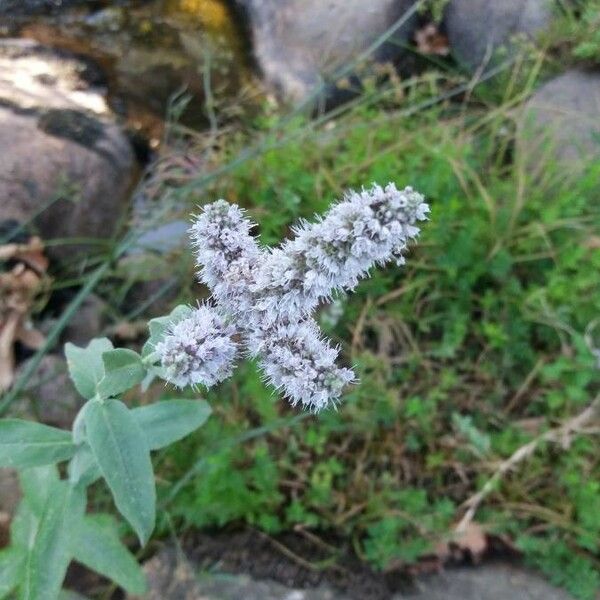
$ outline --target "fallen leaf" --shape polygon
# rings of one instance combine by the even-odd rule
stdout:
[[[461,551],[468,554],[474,563],[479,563],[488,548],[488,540],[487,535],[483,528],[476,522],[469,522],[464,528],[459,531],[455,531],[453,542]]]
[[[428,23],[417,31],[415,35],[415,40],[419,51],[423,54],[430,55],[447,56],[449,53],[449,43],[447,38],[444,34],[440,33],[437,27],[434,23]]]

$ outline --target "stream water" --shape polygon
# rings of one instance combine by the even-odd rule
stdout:
[[[151,140],[160,136],[164,119],[181,108],[180,120],[192,128],[199,129],[205,127],[215,103],[235,97],[252,79],[244,38],[227,4],[219,0],[132,0],[108,1],[84,0],[22,0],[19,8],[0,14],[0,36],[29,38],[56,48],[68,50],[93,61],[107,84],[110,104],[114,111],[126,118],[129,125]],[[188,95],[187,105],[175,103],[175,99]],[[24,8],[31,2],[31,11]]]

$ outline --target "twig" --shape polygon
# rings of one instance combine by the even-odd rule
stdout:
[[[595,418],[600,408],[600,396],[598,396],[584,411],[561,425],[542,434],[516,450],[509,458],[502,462],[493,475],[477,493],[472,496],[462,505],[468,508],[462,519],[455,528],[458,533],[464,531],[474,517],[480,505],[493,490],[503,476],[521,462],[532,455],[541,443],[545,442],[560,443],[564,446],[568,446],[571,433],[579,432]]]

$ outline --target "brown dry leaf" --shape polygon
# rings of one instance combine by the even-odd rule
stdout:
[[[0,261],[10,261],[8,270],[0,273],[0,392],[6,390],[13,384],[15,367],[14,344],[19,342],[33,349],[38,349],[46,340],[41,333],[32,327],[29,321],[29,314],[37,297],[48,281],[45,273],[49,263],[43,252],[43,245],[40,238],[34,237],[27,244],[6,244],[0,247]]]
[[[585,248],[593,250],[600,249],[600,236],[595,236],[593,235],[588,238],[585,242]]]
[[[486,533],[482,527],[476,522],[470,522],[460,531],[456,531],[453,542],[462,552],[466,553],[470,556],[474,563],[479,563],[488,548],[488,538]]]
[[[418,49],[422,54],[442,56],[446,56],[450,53],[448,38],[444,34],[440,33],[437,27],[434,23],[428,23],[417,31],[415,35],[415,39]]]

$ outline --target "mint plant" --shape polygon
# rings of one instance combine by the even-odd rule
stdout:
[[[92,340],[84,349],[67,343],[65,350],[70,376],[77,390],[87,400],[74,420],[72,432],[25,420],[0,419],[0,467],[18,468],[23,497],[11,526],[11,545],[0,552],[0,599],[16,591],[21,600],[51,600],[58,597],[69,563],[74,560],[111,579],[131,594],[144,594],[145,578],[136,559],[120,540],[116,523],[109,514],[86,514],[87,488],[100,478],[104,479],[112,494],[116,507],[137,535],[142,546],[147,542],[155,526],[156,496],[151,452],[172,444],[201,426],[210,415],[211,409],[204,400],[180,398],[129,409],[120,398],[127,391],[139,385],[146,386],[162,373],[155,350],[170,323],[189,313],[191,309],[181,305],[169,315],[149,321],[150,337],[140,354],[129,349],[117,348],[106,338]],[[66,469],[57,468],[60,463],[66,463]]]
[[[311,314],[320,302],[329,300],[334,293],[353,289],[372,267],[394,259],[402,265],[404,251],[419,232],[416,222],[425,220],[429,208],[420,194],[409,188],[400,191],[392,184],[348,195],[316,223],[301,223],[294,231],[295,237],[272,249],[261,247],[249,232],[254,226],[240,208],[221,200],[206,206],[191,230],[202,280],[212,292],[214,302],[194,308],[179,305],[170,315],[149,321],[150,336],[140,352],[114,347],[108,338],[94,339],[85,349],[67,343],[65,350],[70,375],[78,392],[86,399],[69,432],[30,421],[7,419],[0,421],[0,467],[18,468],[24,496],[11,527],[11,546],[0,553],[0,599],[17,590],[20,600],[52,600],[58,597],[69,564],[73,559],[115,581],[129,593],[144,594],[145,579],[135,558],[121,542],[110,515],[86,515],[87,488],[101,477],[107,483],[117,508],[144,546],[155,528],[156,496],[151,452],[174,443],[200,427],[210,415],[210,408],[204,400],[175,399],[129,409],[121,399],[125,392],[158,378],[180,387],[210,387],[230,376],[240,349],[257,358],[266,379],[296,404],[316,412],[336,404],[346,385],[356,380],[352,370],[335,364],[339,351],[325,340]],[[58,470],[59,463],[66,463],[66,469]]]

